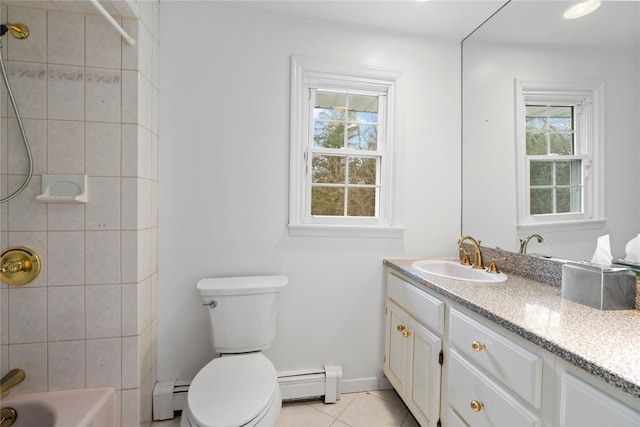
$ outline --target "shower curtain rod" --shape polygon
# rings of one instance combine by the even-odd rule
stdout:
[[[124,30],[115,20],[104,8],[97,0],[90,0],[91,2],[96,8],[111,24],[122,36],[129,45],[135,45],[135,40],[124,31]]]

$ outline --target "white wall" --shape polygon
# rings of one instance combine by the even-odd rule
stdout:
[[[498,45],[482,45],[464,42],[464,182],[463,231],[482,239],[488,246],[498,246],[510,250],[517,250],[518,237],[516,227],[515,109],[514,80],[543,80],[547,79],[604,80],[605,93],[606,209],[607,223],[605,227],[575,231],[540,232],[546,241],[542,244],[532,242],[529,251],[574,259],[591,259],[596,246],[597,236],[610,233],[613,257],[623,257],[625,244],[639,232],[640,198],[636,189],[640,180],[638,161],[640,154],[640,133],[636,123],[640,109],[638,52],[633,50],[561,49]]]
[[[213,355],[209,341],[208,318],[194,285],[199,278],[209,276],[267,274],[286,274],[290,280],[281,301],[277,340],[267,353],[279,370],[320,367],[325,364],[341,364],[347,381],[381,376],[383,337],[383,258],[394,257],[455,256],[460,227],[460,53],[458,41],[427,41],[391,35],[376,34],[275,17],[246,14],[206,5],[161,1],[160,38],[160,129],[161,137],[159,203],[159,281],[158,380],[193,377]],[[292,53],[403,71],[397,94],[398,197],[406,230],[404,239],[332,238],[292,237],[288,236],[289,70]]]

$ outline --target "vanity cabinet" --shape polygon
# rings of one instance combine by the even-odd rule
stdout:
[[[440,418],[439,410],[440,406],[442,341],[444,319],[444,302],[426,293],[420,291],[414,286],[389,273],[387,280],[387,296],[385,320],[385,351],[383,371],[393,386],[422,427],[437,426]]]
[[[594,384],[592,379],[590,383],[585,375],[576,371],[562,362],[558,367],[557,381],[558,395],[558,426],[602,426],[613,427],[640,426],[640,412],[633,409],[625,403],[603,390],[611,387],[607,384]],[[636,408],[640,407],[640,404],[636,402]],[[622,399],[627,396],[617,396]]]
[[[475,313],[459,304],[392,271],[387,269],[387,293],[385,323],[385,354],[383,371],[421,426],[554,426],[597,427],[640,426],[640,399],[613,386],[509,331],[504,327]]]

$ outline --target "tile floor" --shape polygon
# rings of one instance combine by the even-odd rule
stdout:
[[[283,405],[277,427],[419,427],[417,423],[396,393],[392,390],[373,391],[347,394],[342,394],[341,400],[333,404],[324,404],[321,400],[289,403]],[[153,423],[151,427],[179,427],[179,418],[171,420]]]

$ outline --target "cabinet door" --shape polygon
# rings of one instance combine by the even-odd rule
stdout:
[[[411,377],[410,392],[407,397],[407,404],[421,426],[436,426],[439,418],[441,376],[440,353],[442,349],[442,340],[415,320],[411,319],[409,332],[412,336],[411,361],[412,370]]]
[[[567,372],[563,372],[561,378],[560,403],[560,426],[574,426],[578,427],[595,426],[605,426],[609,427],[620,426],[640,426],[640,414],[602,391]]]
[[[403,399],[406,397],[407,389],[407,382],[409,381],[410,357],[411,336],[408,330],[409,326],[410,316],[400,307],[392,301],[388,300],[387,303],[385,319],[385,358],[383,371],[390,382]]]

